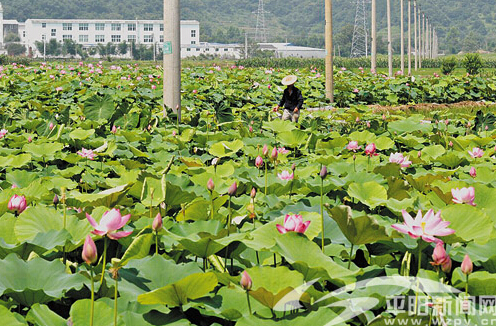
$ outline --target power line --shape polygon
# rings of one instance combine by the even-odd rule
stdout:
[[[265,14],[267,13],[264,8],[264,0],[259,0],[258,8],[256,12],[257,16],[257,20],[255,38],[256,41],[265,43],[266,41],[267,43],[267,31],[265,23]]]
[[[356,10],[354,28],[353,36],[352,40],[351,57],[363,57],[368,55],[368,39],[366,14],[367,16],[366,7],[367,0],[356,0]]]

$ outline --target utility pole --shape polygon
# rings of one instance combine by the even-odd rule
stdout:
[[[421,9],[419,5],[418,10],[418,22],[419,28],[418,32],[419,44],[419,49],[418,47],[419,53],[419,69],[422,69],[422,26],[421,13]]]
[[[376,74],[376,67],[377,69],[376,63],[377,45],[376,24],[376,0],[372,0],[371,3],[371,44],[371,71]]]
[[[180,9],[179,0],[164,0],[164,36],[163,59],[163,76],[164,80],[163,85],[164,99],[164,115],[166,115],[166,108],[171,108],[177,115],[177,121],[181,121],[181,69],[180,46]]]
[[[408,75],[411,76],[411,70],[412,66],[411,57],[411,0],[408,0]]]
[[[426,41],[427,39],[426,46],[426,55],[427,59],[430,59],[430,27],[429,23],[428,16],[426,16],[426,27],[427,25],[426,34]]]
[[[333,48],[332,29],[332,0],[325,0],[325,35],[326,57],[326,96],[332,104],[334,101],[334,91],[333,68],[333,57],[332,52]]]
[[[248,57],[248,35],[246,31],[245,34],[245,44],[244,59],[247,59]]]
[[[393,64],[392,59],[393,61],[392,52],[392,45],[391,24],[391,7],[390,0],[387,0],[387,18],[388,38],[388,68],[389,76],[392,77],[393,73]]]
[[[401,13],[400,17],[401,21],[400,25],[401,31],[400,35],[401,41],[400,40],[401,46],[401,71],[403,75],[405,71],[404,52],[404,0],[400,0],[400,7]]]
[[[353,36],[352,40],[351,57],[367,57],[368,51],[368,47],[366,15],[366,0],[355,0],[356,4],[356,10],[354,28]]]
[[[43,35],[43,56],[45,63],[46,61],[46,35]]]
[[[417,33],[417,9],[416,0],[412,0],[414,1],[414,47],[415,65],[415,71],[417,71],[418,67],[418,58],[417,54],[418,52]]]
[[[422,39],[423,53],[423,57],[421,58],[425,59],[426,57],[426,18],[425,13],[422,13],[422,24],[423,28],[422,33]]]

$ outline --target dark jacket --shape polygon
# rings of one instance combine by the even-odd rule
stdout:
[[[293,86],[293,90],[290,96],[289,91],[289,87],[284,90],[283,96],[279,104],[279,107],[283,107],[288,110],[292,112],[297,106],[299,110],[300,108],[301,110],[304,102],[304,100],[301,91],[297,88]]]

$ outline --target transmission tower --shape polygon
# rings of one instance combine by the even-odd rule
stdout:
[[[368,54],[368,36],[367,29],[366,8],[366,4],[370,1],[366,0],[355,0],[354,2],[356,5],[356,11],[352,44],[351,53],[351,57],[366,57]]]
[[[265,16],[268,12],[265,11],[264,6],[264,0],[259,0],[258,9],[254,12],[257,16],[257,20],[255,37],[255,41],[264,43],[267,42],[267,31],[265,23]]]

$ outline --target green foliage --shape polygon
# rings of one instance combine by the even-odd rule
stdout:
[[[447,57],[442,59],[441,67],[441,71],[443,75],[451,75],[457,66],[458,62],[456,58],[457,57],[451,56]]]
[[[479,53],[467,53],[464,58],[462,62],[463,67],[466,69],[467,73],[471,75],[478,75],[483,67],[483,65],[482,59]]]

